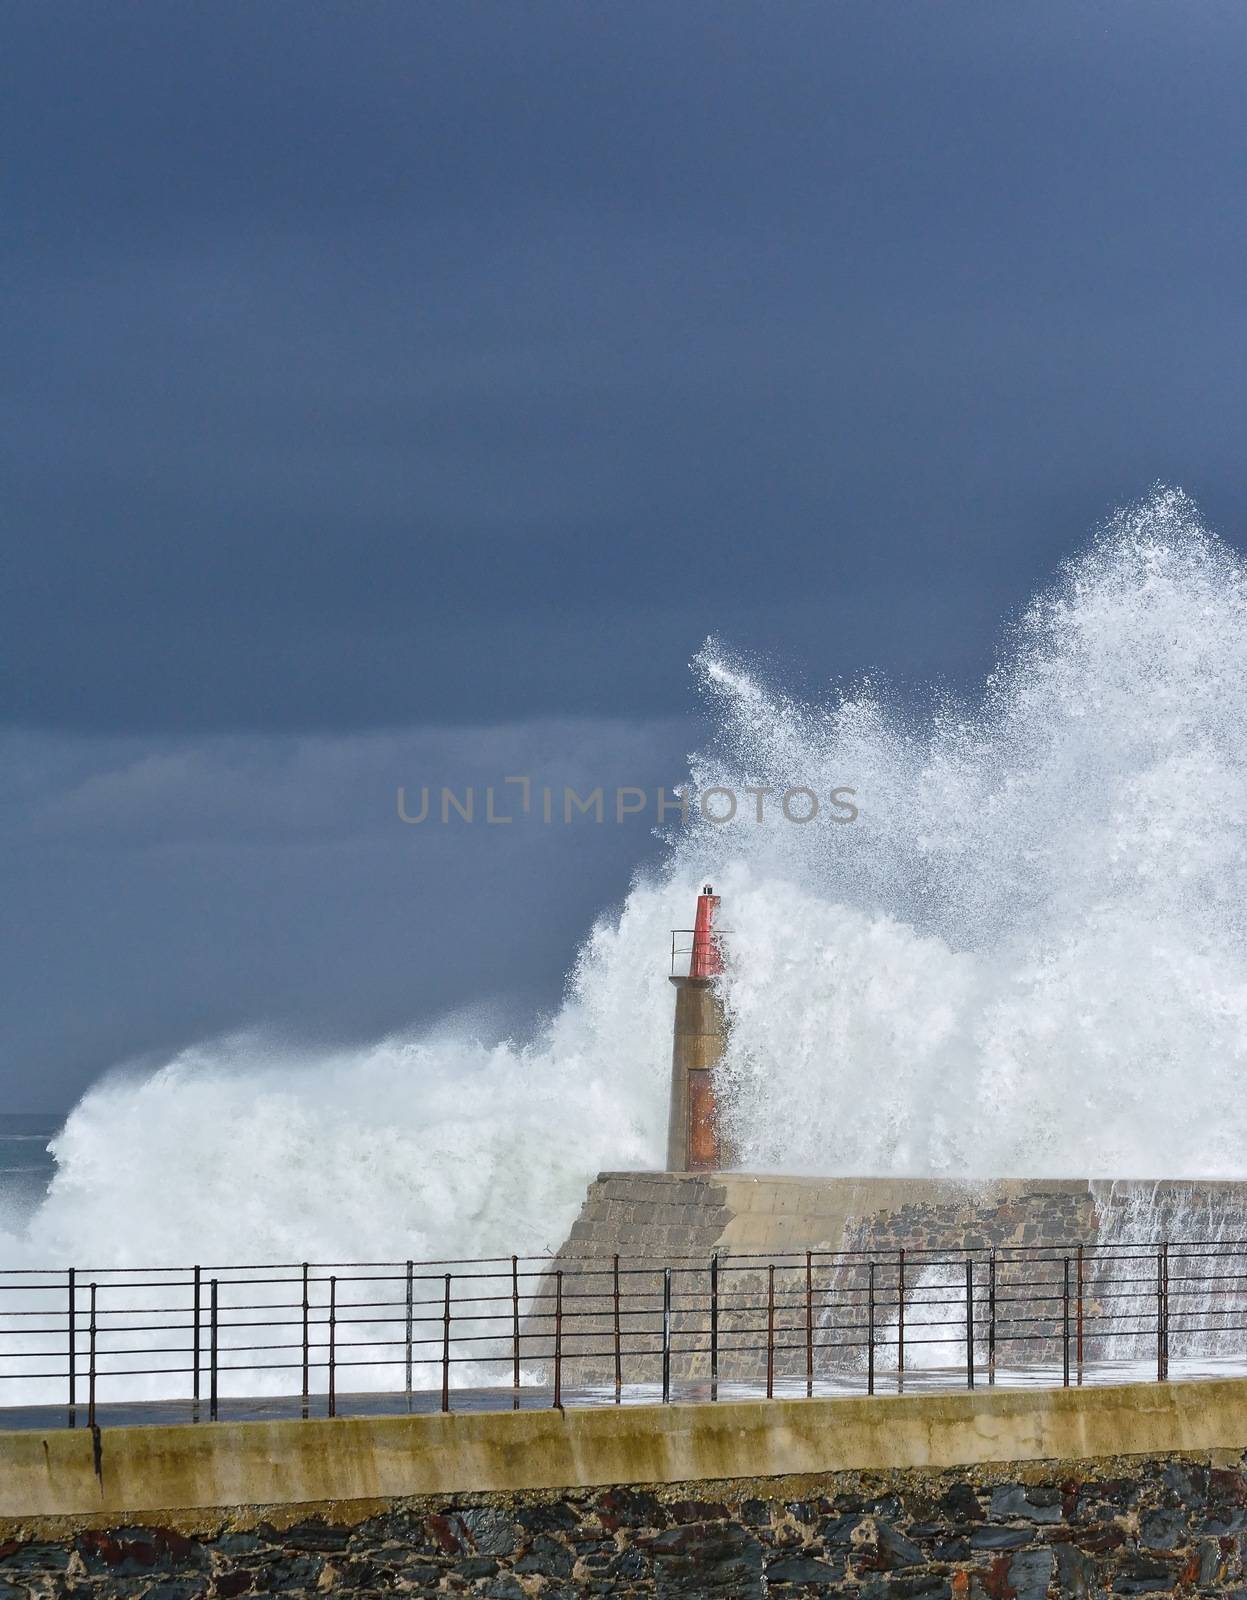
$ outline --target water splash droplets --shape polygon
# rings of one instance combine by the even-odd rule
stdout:
[[[47,1203],[3,1256],[42,1261],[372,1257],[522,1251],[557,1246],[598,1168],[658,1165],[664,1147],[672,997],[665,978],[669,928],[687,926],[699,884],[709,877],[723,897],[732,1039],[725,1072],[738,1146],[755,1169],[824,1173],[1122,1177],[1244,1175],[1247,1126],[1240,1089],[1247,1066],[1247,571],[1235,553],[1207,533],[1182,492],[1166,489],[1117,515],[1021,618],[977,703],[941,702],[924,722],[869,683],[811,706],[776,692],[714,643],[694,663],[720,717],[717,738],[692,764],[695,784],[774,789],[761,826],[747,797],[730,828],[695,822],[676,842],[661,881],[636,885],[619,920],[599,926],[578,959],[564,1007],[527,1048],[445,1031],[349,1053],[294,1056],[253,1040],[199,1047],[148,1078],[107,1080],[83,1099],[58,1142],[59,1171]],[[796,783],[824,797],[820,818],[804,827],[780,819],[777,795]],[[858,822],[831,821],[825,798],[840,785],[856,790]]]

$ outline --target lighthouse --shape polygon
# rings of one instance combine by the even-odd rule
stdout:
[[[698,899],[687,974],[672,974],[670,980],[676,989],[667,1163],[670,1171],[718,1170],[730,1164],[716,1103],[713,1073],[724,1052],[726,1033],[723,1006],[713,980],[722,972],[722,959],[713,922],[720,899],[706,883]]]

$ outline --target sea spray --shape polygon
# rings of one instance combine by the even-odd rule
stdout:
[[[576,964],[563,1008],[525,1048],[448,1029],[341,1054],[298,1054],[256,1039],[201,1045],[149,1076],[108,1078],[83,1098],[56,1142],[57,1171],[49,1197],[20,1236],[3,1244],[10,1262],[375,1259],[538,1251],[558,1245],[596,1169],[659,1165],[664,1147],[671,997],[665,980],[669,928],[686,925],[703,877],[722,894],[732,1038],[724,1072],[737,1142],[749,1167],[792,1172],[996,1176],[1243,1176],[1247,1129],[1237,1089],[1247,1062],[1247,854],[1247,569],[1201,526],[1187,498],[1167,490],[1118,515],[1012,629],[996,672],[972,704],[941,702],[924,721],[869,685],[811,706],[775,693],[719,647],[707,646],[696,667],[721,719],[714,745],[691,762],[696,785],[854,788],[858,820],[696,822],[674,836],[665,872],[634,887],[620,917],[598,926]]]
[[[732,1030],[727,1064],[737,1143],[748,1166],[810,1172],[963,1176],[1242,1176],[1247,1163],[1238,1095],[1247,1045],[1247,569],[1226,547],[1203,531],[1185,497],[1168,491],[1118,516],[1027,612],[978,704],[941,707],[923,729],[869,693],[819,710],[770,701],[712,654],[702,666],[725,710],[724,754],[696,774],[703,784],[732,756],[757,782],[778,781],[796,769],[810,785],[851,773],[862,810],[858,824],[832,832],[781,828],[724,860],[719,874],[729,955],[726,994]]]
[[[108,1077],[83,1098],[54,1142],[57,1169],[48,1197],[27,1228],[22,1254],[30,1263],[395,1259],[553,1250],[582,1200],[586,1176],[602,1165],[656,1166],[665,1141],[665,1098],[670,1047],[668,990],[661,958],[671,917],[661,892],[636,897],[616,924],[599,926],[580,955],[561,1011],[530,1047],[480,1042],[466,1028],[384,1040],[369,1048],[316,1056],[250,1037],[187,1050],[153,1075]]]

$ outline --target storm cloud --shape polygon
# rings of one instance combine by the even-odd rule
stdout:
[[[416,846],[386,812],[394,785],[438,766],[483,776],[534,747],[550,763],[671,781],[702,729],[686,663],[710,630],[801,692],[877,672],[916,696],[927,682],[963,689],[989,668],[1001,624],[1112,507],[1162,479],[1188,487],[1217,531],[1237,541],[1244,507],[1247,12],[1237,3],[862,4],[562,3],[127,5],[21,0],[4,8],[0,446],[5,534],[0,609],[0,714],[6,726],[5,985],[0,1088],[18,1106],[58,1105],[111,1061],[252,1022],[362,1036],[496,994],[508,1018],[552,1002],[577,937],[654,848],[643,828],[484,844],[443,831]],[[477,908],[485,900],[500,958],[482,975]]]

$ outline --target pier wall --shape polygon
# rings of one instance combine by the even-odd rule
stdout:
[[[615,1254],[658,1260],[712,1253],[777,1255],[790,1252],[869,1249],[1092,1244],[1120,1236],[1135,1223],[1151,1238],[1178,1237],[1188,1227],[1192,1237],[1247,1236],[1247,1183],[1203,1181],[987,1180],[976,1182],[897,1178],[817,1178],[725,1173],[605,1172],[592,1183],[560,1256],[605,1261]]]
[[[864,1284],[860,1263],[828,1253],[860,1251],[909,1258],[907,1283],[921,1292],[925,1273],[939,1282],[938,1251],[1014,1246],[1064,1248],[1095,1244],[1126,1215],[1111,1186],[1079,1181],[1008,1180],[967,1185],[934,1180],[815,1178],[738,1174],[632,1173],[604,1173],[594,1182],[555,1264],[574,1274],[574,1317],[565,1320],[562,1347],[565,1381],[583,1385],[611,1384],[614,1374],[611,1262],[620,1255],[624,1295],[623,1341],[632,1378],[654,1382],[659,1376],[659,1360],[640,1353],[657,1348],[653,1334],[663,1293],[663,1268],[674,1265],[671,1376],[678,1382],[710,1378],[708,1310],[712,1292],[709,1262],[717,1256],[723,1292],[718,1319],[718,1371],[723,1380],[760,1381],[769,1361],[763,1331],[768,1293],[767,1262],[781,1262],[777,1283],[780,1333],[772,1359],[777,1378],[804,1374],[807,1337],[793,1333],[792,1299],[804,1289],[820,1304],[817,1362],[825,1368],[859,1358]],[[527,1349],[549,1369],[553,1345],[554,1279],[550,1273],[529,1308]],[[1225,1200],[1247,1217],[1247,1186],[1233,1185]],[[879,1279],[885,1297],[896,1292],[895,1271]],[[806,1274],[803,1265],[806,1251],[823,1254]],[[835,1348],[837,1327],[847,1342]]]
[[[1236,1592],[1247,1586],[1247,1380],[1090,1389],[546,1412],[210,1425],[0,1437],[0,1596],[142,1596],[155,1600],[258,1594],[477,1594],[497,1600],[570,1600],[571,1595],[759,1597],[837,1592],[873,1600],[1034,1600],[1057,1595]]]

